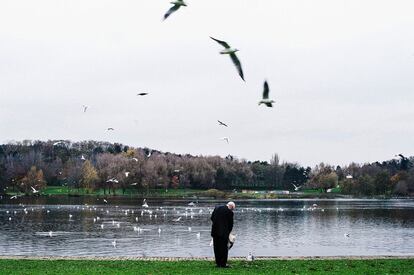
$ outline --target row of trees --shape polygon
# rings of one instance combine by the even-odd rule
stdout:
[[[345,194],[364,195],[389,194],[407,195],[414,192],[414,175],[413,160],[400,155],[398,159],[361,165],[353,163],[344,167],[327,165],[322,163],[313,168],[300,166],[296,163],[281,163],[276,153],[269,162],[240,160],[231,156],[224,158],[216,156],[197,156],[165,153],[145,148],[134,148],[115,143],[88,141],[73,143],[69,141],[27,141],[0,145],[0,193],[5,191],[5,187],[17,189],[23,192],[30,193],[32,187],[36,189],[49,185],[67,185],[73,188],[83,187],[89,190],[96,188],[103,188],[105,192],[113,192],[117,189],[135,188],[139,189],[158,188],[177,188],[181,187],[205,189],[231,189],[238,188],[294,190],[294,185],[303,188],[312,188],[321,189],[326,192],[337,187]]]

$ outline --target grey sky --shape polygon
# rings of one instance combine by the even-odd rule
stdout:
[[[0,142],[27,139],[41,139],[102,140],[158,149],[169,152],[225,156],[229,154],[250,160],[268,160],[276,151],[282,160],[293,161],[312,166],[322,161],[332,164],[342,164],[390,159],[396,154],[414,155],[413,135],[414,99],[414,1],[344,0],[283,1],[265,0],[261,1],[233,0],[187,1],[188,7],[182,8],[163,22],[162,17],[170,6],[169,1],[57,1],[2,1],[0,8]],[[224,40],[240,50],[238,54],[244,70],[246,83],[241,80],[229,58],[218,53],[222,48],[208,36]],[[271,98],[277,101],[274,109],[258,106],[264,79],[269,81]],[[217,118],[229,124],[230,128],[218,127]],[[136,97],[137,92],[150,92],[147,97]],[[225,136],[230,137],[230,145],[219,139]],[[86,113],[81,112],[83,103],[90,107]],[[106,127],[113,127],[116,131],[106,132]]]

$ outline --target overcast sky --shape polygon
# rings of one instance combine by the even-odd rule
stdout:
[[[28,139],[100,140],[179,153],[225,156],[229,154],[249,160],[269,160],[275,152],[284,160],[312,166],[320,162],[343,165],[354,161],[359,163],[391,159],[396,154],[414,155],[414,5],[414,1],[348,0],[261,0],[231,0],[187,1],[188,7],[182,8],[163,22],[161,18],[171,5],[168,0],[94,1],[82,0],[18,1],[1,0],[0,8],[0,142]],[[229,57],[220,55],[221,46],[211,40],[209,35],[224,40],[236,48],[244,70],[246,83],[241,80]],[[276,102],[274,108],[258,106],[265,78],[270,83],[270,95]],[[217,119],[229,124],[228,129],[218,125]],[[137,97],[137,92],[149,92],[149,96]],[[82,109],[83,104],[90,106],[85,114]],[[229,144],[219,138],[230,137]],[[116,131],[105,131],[112,126]]]

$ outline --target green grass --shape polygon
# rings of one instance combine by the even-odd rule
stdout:
[[[217,269],[212,261],[145,261],[123,260],[16,260],[2,259],[0,262],[0,274],[112,274],[226,274],[413,274],[414,268],[414,259],[360,260],[258,260],[253,262],[237,261],[230,261],[231,268],[227,269]]]

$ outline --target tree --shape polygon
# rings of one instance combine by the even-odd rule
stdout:
[[[88,192],[92,191],[92,190],[95,186],[95,184],[99,179],[98,175],[96,170],[89,160],[86,160],[83,165],[82,168],[81,177],[82,185],[87,191]]]
[[[44,179],[43,171],[36,168],[36,166],[32,166],[25,177],[23,178],[21,183],[20,186],[23,190],[26,195],[30,194],[28,193],[33,191],[32,187],[36,190],[40,190],[46,186],[46,183]]]

